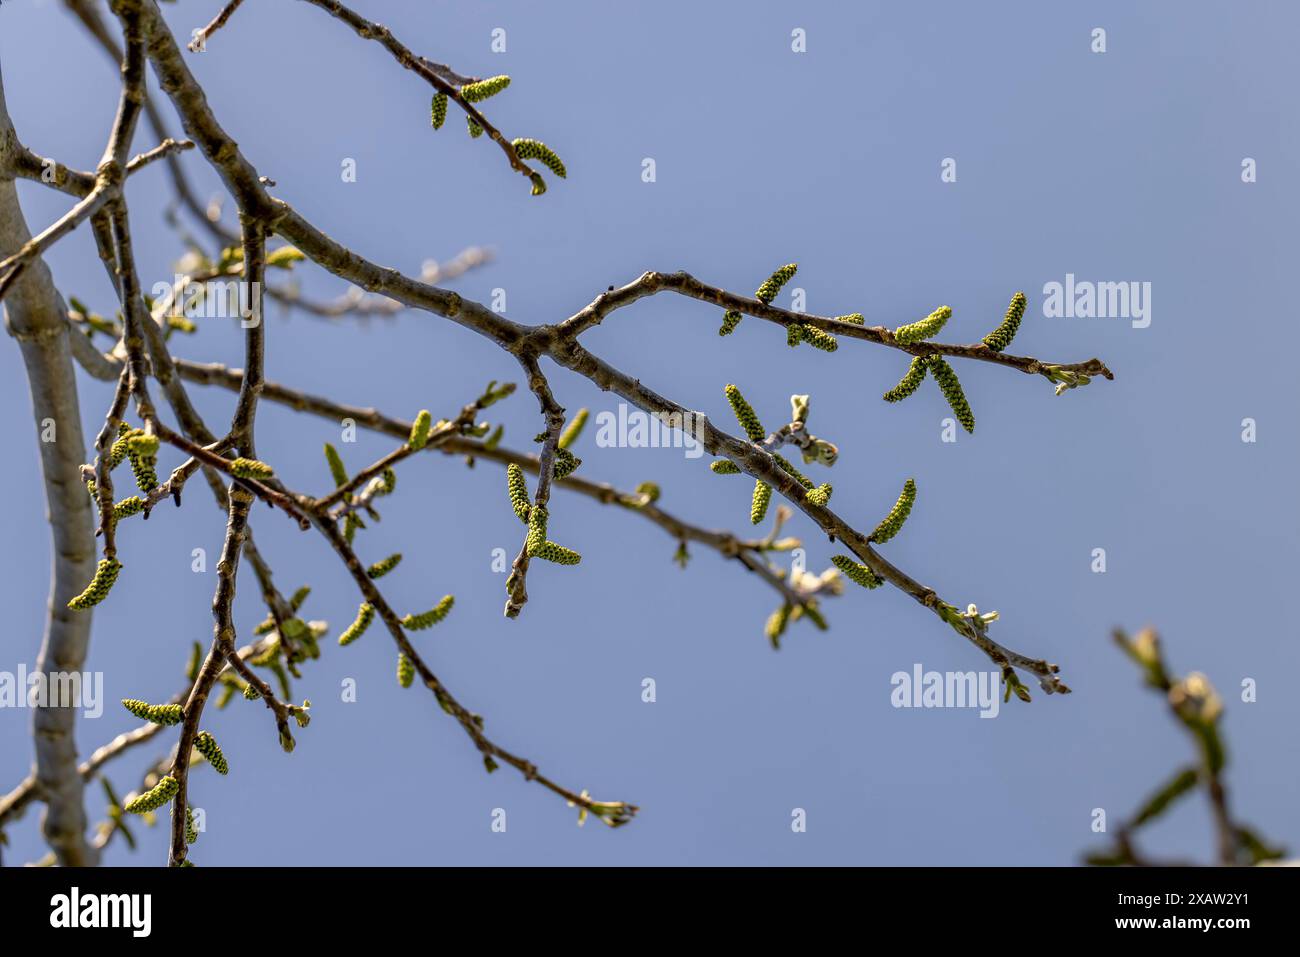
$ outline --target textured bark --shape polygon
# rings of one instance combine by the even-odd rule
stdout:
[[[84,446],[64,303],[44,262],[37,258],[24,272],[4,300],[5,329],[18,343],[28,375],[52,540],[53,559],[47,621],[36,669],[43,672],[82,671],[86,657],[92,613],[68,609],[67,602],[82,590],[94,573],[96,557],[91,502],[80,477]],[[83,781],[78,769],[75,735],[76,709],[50,706],[34,708],[35,781],[47,807],[42,829],[60,864],[74,866],[94,864],[97,855],[85,840],[86,819],[83,803]],[[18,141],[8,115],[0,77],[0,259],[13,254],[32,238],[19,204],[11,166]],[[54,442],[41,439],[50,422],[54,424]]]

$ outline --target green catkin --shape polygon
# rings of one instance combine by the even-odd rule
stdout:
[[[445,93],[438,93],[433,96],[431,104],[431,124],[433,129],[438,130],[443,126],[447,114],[448,98]]]
[[[157,436],[147,434],[136,429],[127,436],[127,453],[137,486],[141,492],[149,493],[158,485],[155,467],[159,441]]]
[[[722,475],[739,474],[742,470],[729,460],[723,459],[713,461],[710,465],[711,470],[716,474]]]
[[[916,487],[914,479],[908,478],[894,506],[886,516],[877,526],[867,540],[881,544],[886,543],[895,536],[902,527],[909,515],[915,501],[916,493]]]
[[[784,285],[797,273],[797,264],[791,263],[780,267],[766,280],[762,283],[755,293],[755,298],[766,304],[770,304]]]
[[[432,425],[431,413],[427,410],[420,410],[412,426],[408,440],[408,447],[414,451],[418,451],[424,448],[427,442]]]
[[[511,79],[508,75],[497,75],[472,83],[466,84],[460,88],[461,95],[467,102],[474,103],[483,101],[503,91],[509,86]]]
[[[513,511],[523,524],[527,524],[531,506],[523,470],[519,465],[512,463],[507,468],[508,490],[509,497]]]
[[[149,457],[156,456],[161,443],[156,435],[148,434],[141,430],[133,430],[127,437],[128,454],[139,455]]]
[[[409,688],[413,683],[416,671],[413,662],[403,653],[399,653],[397,664],[397,680],[400,687],[405,688]]]
[[[170,775],[166,775],[149,791],[136,797],[124,806],[124,810],[130,813],[141,814],[149,813],[163,806],[171,801],[179,791],[179,782]]]
[[[229,770],[228,764],[214,737],[208,731],[199,731],[194,740],[194,748],[207,759],[213,768],[221,775],[227,775]]]
[[[564,448],[558,448],[556,452],[553,474],[554,479],[558,481],[568,476],[580,466],[582,461]]]
[[[838,342],[835,337],[813,326],[806,324],[802,326],[800,334],[803,339],[815,348],[828,353],[835,352],[838,348]]]
[[[113,518],[115,521],[138,513],[144,510],[145,506],[145,501],[138,496],[131,496],[115,504],[113,510]]]
[[[258,460],[242,457],[230,461],[230,471],[235,477],[256,480],[266,480],[274,477],[274,470],[267,464]]]
[[[787,345],[792,348],[796,348],[803,339],[804,325],[797,323],[792,323],[786,327],[787,335]]]
[[[993,331],[983,338],[984,344],[994,351],[1001,352],[1009,345],[1017,333],[1027,305],[1027,298],[1023,292],[1017,292],[1013,297],[1007,310],[1003,322]]]
[[[257,700],[261,697],[260,693],[254,685],[245,683],[242,689],[242,694],[245,699],[251,701]]]
[[[924,357],[914,357],[907,372],[895,387],[884,393],[883,399],[888,402],[898,402],[914,393],[923,381],[928,367],[928,360]]]
[[[928,358],[929,369],[957,419],[968,433],[973,433],[975,422],[973,413],[967,401],[956,373],[952,368],[941,356],[933,355]]]
[[[129,449],[128,440],[131,430],[125,423],[119,423],[119,437],[110,448],[109,459],[109,470],[115,469],[127,457]]]
[[[725,395],[738,421],[752,442],[762,442],[766,434],[758,418],[735,384],[728,384],[725,388]]]
[[[474,117],[467,116],[467,127],[470,138],[479,138],[483,133],[483,128],[472,118]]]
[[[377,494],[382,495],[391,495],[395,489],[397,479],[395,471],[390,467],[383,470],[377,480]]]
[[[130,461],[138,489],[147,494],[157,487],[158,482],[153,460],[137,456],[133,456]]]
[[[177,704],[154,705],[138,699],[122,699],[122,705],[131,713],[142,720],[163,726],[170,726],[178,724],[182,721],[184,716],[183,707]]]
[[[532,555],[546,542],[548,516],[548,511],[545,506],[537,505],[530,509],[528,520],[528,531],[526,539],[527,554]]]
[[[198,839],[199,834],[194,822],[193,809],[187,806],[186,811],[186,844],[194,844]]]
[[[937,334],[944,326],[952,314],[951,308],[945,305],[939,307],[922,320],[901,326],[893,331],[894,339],[900,344],[910,344],[928,339]]]
[[[881,586],[885,581],[878,576],[866,565],[855,561],[851,557],[844,555],[834,555],[830,561],[849,579],[864,588],[873,589]]]
[[[759,479],[755,485],[752,501],[751,512],[751,524],[758,525],[764,518],[772,496],[772,487]]]
[[[806,494],[806,500],[811,503],[824,508],[829,502],[833,490],[831,484],[822,484],[816,488],[808,491]]]
[[[402,561],[402,553],[395,553],[369,566],[367,570],[367,575],[372,579],[379,579],[391,571]]]
[[[100,604],[108,594],[122,569],[122,565],[116,558],[105,558],[98,562],[97,569],[91,581],[83,592],[68,602],[68,607],[77,610],[85,610]]]
[[[785,632],[793,610],[793,606],[787,602],[773,612],[766,621],[764,631],[774,648],[780,649],[780,639]]]
[[[349,477],[343,462],[337,450],[332,444],[327,442],[324,446],[324,452],[330,472],[336,487],[342,486],[348,482]]]
[[[568,449],[579,439],[589,417],[589,410],[585,407],[579,409],[573,418],[564,429],[558,441],[558,447],[562,449]]]
[[[535,550],[530,551],[530,556],[536,558],[562,565],[575,565],[581,563],[581,555],[577,552],[551,541],[546,541]]]
[[[854,313],[835,317],[837,321],[859,325],[864,325],[865,321],[863,314],[859,313]]]
[[[366,631],[374,617],[375,609],[370,603],[360,603],[358,615],[352,624],[340,635],[338,642],[340,646],[345,646],[356,640]]]
[[[446,595],[430,610],[417,614],[408,614],[402,620],[402,625],[409,630],[422,630],[440,622],[448,615],[454,604],[454,596]]]
[[[539,161],[560,178],[567,178],[567,172],[563,163],[555,152],[544,143],[537,140],[525,138],[519,138],[512,141],[517,154],[522,159],[534,159]]]
[[[721,326],[718,333],[721,336],[726,336],[732,334],[742,319],[742,314],[734,310],[729,310],[724,313]]]

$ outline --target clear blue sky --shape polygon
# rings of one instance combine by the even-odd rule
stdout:
[[[417,640],[437,672],[499,739],[561,782],[643,807],[635,824],[611,833],[507,769],[488,777],[462,731],[421,690],[396,687],[392,644],[380,630],[311,664],[295,694],[312,699],[315,719],[292,756],[280,754],[266,710],[239,701],[207,718],[233,766],[228,779],[198,771],[191,792],[209,823],[192,856],[198,864],[1069,864],[1098,842],[1088,826],[1095,806],[1121,818],[1189,755],[1189,745],[1107,638],[1112,626],[1158,625],[1178,671],[1204,670],[1227,699],[1231,794],[1242,817],[1293,848],[1300,846],[1292,579],[1297,563],[1297,425],[1291,361],[1300,337],[1290,313],[1300,142],[1294,115],[1296,10],[1291,4],[825,4],[355,3],[419,52],[470,74],[514,77],[488,113],[510,135],[545,139],[570,171],[539,200],[455,114],[438,134],[428,128],[429,89],[323,12],[297,2],[248,4],[192,63],[218,116],[281,198],[372,260],[412,272],[469,244],[493,245],[498,260],[455,286],[480,301],[503,287],[514,320],[554,322],[645,269],[677,270],[748,293],[778,264],[797,260],[810,310],[896,326],[947,302],[956,312],[943,338],[971,342],[993,326],[1018,288],[1031,300],[1015,350],[1062,362],[1103,356],[1118,377],[1056,398],[1047,382],[986,365],[957,365],[980,426],[951,445],[939,441],[946,409],[932,384],[898,407],[879,401],[907,365],[896,352],[848,341],[833,355],[787,348],[779,330],[752,319],[719,340],[717,309],[665,295],[618,314],[589,336],[588,346],[661,392],[728,422],[721,386],[732,381],[773,421],[796,391],[813,394],[812,428],[839,443],[834,508],[870,528],[911,475],[920,488],[916,510],[887,556],[952,601],[1001,611],[998,638],[1059,663],[1075,694],[1007,705],[994,721],[964,710],[894,710],[889,677],[899,669],[982,670],[987,661],[897,590],[853,591],[827,604],[831,633],[796,626],[775,654],[761,633],[775,596],[750,574],[700,548],[685,572],[672,564],[673,540],[636,516],[558,492],[552,533],[585,555],[580,568],[538,567],[522,619],[506,622],[491,550],[520,544],[500,469],[427,456],[404,466],[382,522],[360,538],[368,559],[403,550],[406,562],[384,582],[392,600],[414,611],[454,592],[452,617]],[[424,407],[449,416],[490,379],[518,379],[513,361],[483,339],[426,314],[361,325],[276,315],[269,321],[267,373],[274,380],[407,417]],[[212,576],[190,572],[191,549],[219,549],[223,518],[197,485],[184,504],[123,528],[124,576],[96,616],[89,668],[104,671],[107,698],[165,699],[177,690],[190,641],[210,639]],[[13,120],[30,147],[86,169],[99,159],[117,98],[116,72],[55,0],[9,0],[0,11],[0,55]],[[22,364],[11,342],[0,346],[0,403],[10,410],[8,467],[0,472],[9,546],[0,553],[6,620],[0,671],[36,661],[50,552]],[[665,508],[709,526],[748,529],[748,482],[716,478],[677,451],[596,448],[590,431],[579,448],[584,474],[624,486],[659,481]],[[345,627],[359,597],[322,540],[259,508],[254,527],[282,587],[315,586],[304,614]],[[1082,280],[1151,282],[1152,323],[1042,317],[1043,286],[1070,272]],[[292,486],[320,492],[329,480],[319,449],[337,427],[263,403],[258,446]],[[161,219],[168,183],[160,166],[133,179],[129,190],[145,286],[169,277],[178,246]],[[49,255],[60,288],[108,311],[112,295],[84,229]],[[1210,818],[1198,797],[1151,830],[1151,850],[1211,855]],[[0,789],[30,768],[29,711],[0,710]],[[174,346],[186,358],[241,364],[238,330],[219,320]],[[498,407],[508,444],[527,448],[539,426],[531,398]],[[551,381],[567,408],[616,406],[586,381],[557,369]],[[114,706],[77,729],[83,754],[135,722]],[[59,216],[69,200],[28,185],[21,196],[34,229]],[[188,0],[165,9],[179,36],[209,20],[219,4]],[[155,827],[136,855],[115,844],[110,864],[159,864],[166,833]],[[32,813],[10,832],[9,861],[42,853]],[[246,566],[236,610],[245,632],[265,615]],[[213,427],[229,419],[232,393],[193,387]],[[110,767],[121,792],[158,753],[146,747]],[[391,440],[364,434],[344,455],[356,467],[388,450]],[[108,388],[80,379],[87,423],[101,421]],[[310,292],[333,296],[345,285],[311,266],[300,271]],[[834,550],[800,518],[812,566],[824,568]],[[199,156],[184,160],[205,200],[220,187]],[[508,53],[489,52],[492,28],[506,28]],[[1242,679],[1258,681],[1257,703],[1238,701]],[[1092,28],[1106,28],[1108,52],[1090,52]],[[1258,183],[1241,182],[1242,158],[1258,161]],[[358,681],[358,703],[339,701],[344,678]],[[957,159],[957,183],[939,181],[944,157]],[[794,807],[807,809],[808,833],[791,833]],[[807,30],[807,53],[790,51],[791,29]],[[1108,572],[1090,571],[1092,549],[1106,548]],[[657,680],[658,702],[641,702],[642,678]],[[1244,417],[1258,421],[1258,442],[1240,441]],[[490,831],[492,809],[507,810],[507,833]],[[656,159],[657,183],[640,181],[644,157]],[[359,178],[342,183],[339,165],[351,157]]]

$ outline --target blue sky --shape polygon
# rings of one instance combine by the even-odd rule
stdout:
[[[314,721],[286,757],[264,709],[238,701],[207,719],[232,765],[228,779],[198,771],[191,792],[209,827],[192,852],[198,864],[1070,864],[1100,841],[1089,829],[1093,807],[1122,818],[1189,755],[1189,744],[1107,637],[1112,627],[1158,626],[1177,671],[1204,670],[1226,698],[1231,794],[1241,818],[1298,847],[1295,674],[1300,658],[1288,597],[1297,557],[1297,430],[1289,360],[1300,338],[1288,315],[1300,141],[1293,109],[1295,9],[1288,5],[796,4],[354,3],[420,53],[470,74],[514,77],[487,112],[509,135],[545,139],[570,170],[541,199],[454,115],[438,133],[428,128],[428,87],[308,4],[249,4],[191,62],[218,116],[278,195],[367,258],[411,272],[473,243],[494,247],[497,259],[454,285],[481,302],[503,288],[513,320],[552,323],[647,269],[681,270],[747,294],[778,264],[797,260],[809,310],[893,326],[951,304],[946,340],[978,340],[1021,288],[1031,303],[1014,350],[1058,362],[1104,357],[1117,377],[1056,398],[1046,381],[984,364],[957,364],[979,427],[942,443],[946,406],[931,384],[897,407],[878,399],[906,369],[904,356],[866,343],[844,342],[836,354],[786,349],[780,330],[752,319],[720,340],[718,309],[665,294],[618,313],[585,338],[585,345],[663,394],[729,423],[722,387],[732,381],[773,422],[794,393],[812,393],[812,430],[839,443],[834,509],[870,528],[911,475],[920,489],[908,527],[882,551],[951,601],[1001,611],[995,637],[1058,663],[1074,694],[1006,705],[994,721],[965,710],[895,710],[889,677],[898,670],[983,671],[987,661],[899,591],[855,589],[827,603],[829,634],[796,625],[775,654],[761,632],[775,595],[738,567],[698,547],[685,572],[671,562],[675,542],[637,516],[557,492],[550,529],[585,556],[579,568],[537,568],[522,618],[506,622],[491,550],[520,545],[500,469],[426,455],[405,465],[379,524],[361,535],[363,557],[407,556],[385,583],[391,600],[414,611],[454,592],[452,616],[417,639],[433,667],[497,740],[563,783],[642,806],[635,824],[611,833],[509,770],[485,775],[473,746],[422,690],[396,687],[392,643],[379,631],[310,665],[294,694],[312,699]],[[267,329],[270,379],[407,418],[423,407],[450,416],[492,379],[518,379],[514,361],[483,339],[425,313],[361,324],[273,314]],[[175,694],[190,642],[210,640],[212,575],[191,572],[191,550],[220,548],[223,518],[196,486],[180,511],[164,509],[122,534],[123,577],[97,615],[88,668],[103,672],[107,699]],[[113,68],[58,3],[13,0],[0,9],[0,65],[15,126],[31,148],[89,170],[100,157],[118,96]],[[0,671],[34,664],[40,641],[49,547],[22,366],[11,344],[0,348],[0,399],[11,411],[11,465],[0,472],[9,536],[0,564],[8,621]],[[716,478],[679,450],[597,448],[590,430],[578,448],[583,474],[627,488],[654,479],[666,509],[707,527],[748,529],[748,482]],[[360,599],[323,541],[260,509],[255,531],[283,589],[314,585],[305,613],[343,629]],[[326,490],[320,445],[339,438],[336,424],[262,404],[258,447],[293,488]],[[1151,323],[1043,316],[1044,284],[1078,280],[1151,282]],[[169,188],[161,166],[128,187],[144,285],[169,278],[180,244],[161,219]],[[62,290],[107,311],[113,295],[83,229],[47,257]],[[1206,859],[1213,851],[1209,815],[1198,797],[1150,830],[1150,849]],[[30,766],[29,712],[0,709],[0,788],[17,782]],[[173,345],[185,358],[241,364],[242,337],[221,319]],[[512,447],[527,448],[539,425],[531,397],[492,408]],[[568,409],[617,407],[587,381],[555,368],[551,383]],[[135,722],[112,706],[77,731],[84,754]],[[34,230],[66,210],[67,198],[26,185],[21,198]],[[109,864],[159,864],[166,833],[153,828],[134,855],[115,843]],[[186,0],[165,11],[182,39],[219,5]],[[9,833],[8,861],[42,853],[32,813]],[[819,571],[835,551],[801,517],[790,524]],[[265,615],[245,566],[236,609],[246,632]],[[192,387],[213,427],[229,419],[233,394]],[[123,792],[158,751],[143,748],[111,767]],[[393,446],[365,433],[343,455],[356,468]],[[109,390],[80,379],[87,424],[101,421]],[[327,297],[346,286],[312,266],[299,269],[306,290]],[[204,200],[221,187],[193,153],[185,164]],[[1239,701],[1243,678],[1258,682],[1258,701]],[[807,811],[807,833],[791,832],[792,809]],[[657,702],[641,701],[642,678],[656,679]],[[1107,52],[1090,52],[1095,27],[1107,30]],[[943,159],[956,159],[957,182],[940,181]],[[1257,161],[1258,182],[1241,182],[1245,157]],[[1106,549],[1107,572],[1091,571],[1093,548]],[[1242,442],[1242,419],[1257,421],[1257,442]],[[807,52],[791,52],[793,29],[806,30]],[[506,29],[506,53],[489,50],[496,27]],[[494,808],[506,809],[506,833],[490,830]],[[358,701],[339,700],[344,680],[357,681]]]

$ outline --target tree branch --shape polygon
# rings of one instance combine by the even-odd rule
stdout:
[[[812,326],[837,336],[880,344],[915,356],[942,355],[968,359],[1009,367],[1030,374],[1046,375],[1049,367],[1112,379],[1113,375],[1101,360],[1094,358],[1084,362],[1055,364],[1034,358],[995,351],[981,342],[965,345],[931,342],[899,343],[889,328],[882,326],[866,326],[834,318],[790,311],[753,298],[741,296],[702,282],[686,272],[664,273],[649,271],[622,287],[602,293],[593,302],[555,327],[553,337],[574,339],[600,323],[613,312],[664,290],[758,318],[786,328],[792,325]]]
[[[807,590],[795,587],[776,575],[762,556],[769,551],[800,547],[799,539],[785,539],[777,549],[774,535],[770,541],[741,538],[732,533],[694,525],[657,506],[643,494],[621,490],[575,473],[554,481],[555,487],[580,494],[601,504],[620,506],[661,528],[676,541],[698,543],[719,553],[724,558],[737,560],[794,605],[804,605],[810,596]],[[262,393],[263,399],[336,422],[348,418],[365,428],[401,439],[409,436],[413,424],[368,407],[351,406],[327,398],[298,391],[272,381],[266,381]],[[493,462],[502,466],[513,464],[536,476],[542,471],[539,457],[462,436],[448,429],[446,435],[431,434],[426,450]],[[214,363],[199,363],[184,359],[175,359],[176,370],[185,380],[240,391],[243,371]],[[329,496],[318,500],[318,505],[330,502]],[[340,514],[330,513],[336,520]]]
[[[94,573],[96,556],[91,502],[80,477],[85,445],[80,423],[77,390],[68,339],[66,307],[43,260],[38,255],[12,288],[4,307],[7,332],[18,341],[27,373],[37,434],[53,553],[50,590],[44,636],[36,667],[39,672],[80,671],[86,659],[92,615],[68,608],[68,602],[83,589]],[[42,832],[62,865],[76,866],[96,863],[93,850],[86,844],[82,778],[76,774],[75,711],[71,704],[47,701],[35,710],[33,725],[35,751],[34,786],[48,805]],[[0,77],[0,256],[8,256],[27,246],[31,239],[14,184],[13,158],[18,141],[8,113]]]

